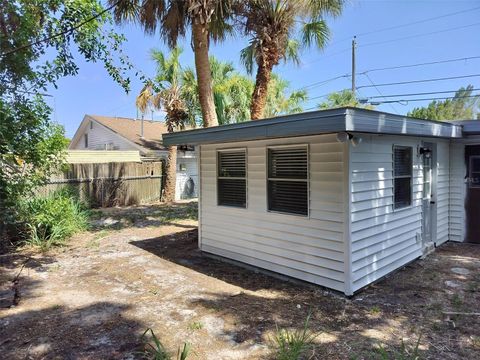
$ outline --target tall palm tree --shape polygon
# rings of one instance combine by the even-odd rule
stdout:
[[[299,63],[299,51],[301,47],[309,47],[314,45],[320,49],[324,48],[329,38],[329,29],[324,18],[326,15],[337,16],[341,14],[345,0],[246,0],[241,13],[245,19],[245,33],[251,37],[249,46],[241,51],[241,58],[248,71],[252,73],[254,62],[257,66],[256,80],[251,103],[251,113],[252,119],[259,119],[263,117],[267,99],[268,89],[272,74],[273,67],[279,64],[280,60],[290,60]]]
[[[145,86],[137,97],[136,102],[137,108],[143,113],[150,108],[164,111],[167,130],[170,133],[178,129],[183,129],[189,118],[188,109],[182,95],[182,69],[179,60],[180,55],[182,51],[179,47],[174,47],[168,59],[162,52],[154,49],[151,54],[152,58],[157,63],[157,73],[155,77],[154,82]],[[175,199],[177,152],[177,146],[169,146],[166,167],[166,177],[164,195],[164,201],[172,203]]]
[[[115,5],[114,15],[117,22],[131,20],[139,22],[147,34],[155,34],[158,27],[163,39],[171,48],[175,47],[179,37],[185,37],[187,29],[191,28],[192,40],[198,84],[199,96],[204,126],[208,127],[218,125],[218,120],[216,115],[212,87],[212,83],[208,53],[210,41],[222,41],[228,33],[232,33],[232,26],[229,22],[232,15],[232,5],[235,0],[130,0],[109,0],[110,5]]]

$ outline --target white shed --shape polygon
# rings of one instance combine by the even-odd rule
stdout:
[[[417,258],[430,252],[446,241],[464,241],[465,218],[470,218],[461,203],[467,197],[465,188],[480,178],[480,166],[472,170],[471,181],[465,181],[464,143],[468,135],[461,125],[417,119],[374,111],[350,108],[332,109],[163,135],[164,144],[185,144],[198,146],[199,159],[200,192],[199,203],[199,246],[202,251],[331,288],[349,295]]]

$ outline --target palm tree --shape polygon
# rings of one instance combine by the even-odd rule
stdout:
[[[303,110],[302,103],[306,101],[308,97],[306,90],[301,90],[293,91],[287,96],[287,89],[289,86],[289,82],[272,72],[272,77],[268,88],[267,97],[264,113],[264,117],[272,117],[284,114],[289,114],[301,112]]]
[[[256,80],[251,103],[251,115],[253,120],[259,119],[263,117],[267,99],[268,89],[272,74],[273,67],[279,64],[280,60],[290,60],[299,63],[299,51],[301,47],[309,47],[314,45],[320,49],[324,48],[329,38],[329,29],[324,19],[326,15],[336,16],[340,15],[345,0],[247,0],[241,13],[245,19],[245,33],[251,37],[249,46],[242,50],[241,58],[248,71],[252,73],[254,62],[257,66]]]
[[[183,129],[190,118],[187,107],[182,94],[182,69],[179,61],[179,57],[182,51],[179,47],[174,47],[168,59],[161,51],[153,50],[151,54],[152,58],[157,64],[157,73],[153,83],[147,84],[141,91],[136,100],[137,108],[143,113],[150,108],[164,111],[167,130],[170,133],[178,129]],[[166,167],[166,176],[164,196],[164,201],[172,203],[175,199],[177,152],[177,146],[169,146]]]
[[[317,107],[320,109],[329,109],[343,107],[355,107],[368,109],[372,109],[376,108],[373,105],[360,103],[351,90],[345,89],[340,91],[331,93],[328,95],[326,101],[318,104]]]
[[[176,45],[179,37],[185,37],[188,28],[191,27],[193,49],[195,58],[195,66],[197,75],[199,95],[204,126],[208,127],[218,125],[214,102],[208,53],[210,41],[222,41],[232,30],[232,25],[228,22],[231,18],[233,0],[155,0],[125,0],[121,1],[115,0],[109,0],[110,5],[115,5],[114,15],[117,22],[122,22],[126,20],[138,21],[143,27],[145,32],[149,34],[155,34],[158,26],[161,35],[165,42],[173,49]]]

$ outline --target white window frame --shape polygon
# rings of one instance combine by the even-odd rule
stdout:
[[[265,187],[266,193],[266,211],[270,213],[283,215],[290,216],[295,216],[305,218],[310,218],[310,157],[309,144],[302,143],[300,144],[276,145],[267,146],[265,152],[265,164],[266,166],[265,171],[266,183]],[[299,214],[269,209],[269,180],[284,181],[293,181],[298,182],[302,181],[307,183],[307,214]],[[306,150],[307,154],[307,179],[293,179],[271,178],[269,176],[269,149],[279,149],[298,148],[302,148],[303,146]]]
[[[393,145],[392,152],[392,172],[393,192],[392,196],[393,204],[392,202],[393,211],[399,211],[412,208],[414,199],[413,198],[413,182],[414,170],[413,172],[414,166],[414,158],[413,146],[405,145]],[[411,175],[405,175],[395,176],[395,148],[403,149],[409,149],[411,152]],[[395,180],[398,178],[410,178],[410,201],[409,205],[400,207],[396,207],[395,196]]]
[[[216,180],[216,202],[217,206],[222,207],[232,208],[239,209],[248,209],[248,155],[247,148],[223,148],[221,149],[217,149],[216,152],[215,174]],[[219,190],[218,181],[219,179],[241,180],[245,180],[245,206],[243,207],[231,205],[219,204]],[[219,154],[222,152],[236,152],[234,151],[244,152],[245,156],[245,177],[227,177],[219,176]]]

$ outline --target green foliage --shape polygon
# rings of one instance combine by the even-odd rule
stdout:
[[[151,328],[148,328],[143,334],[141,338],[144,345],[144,350],[141,354],[144,359],[153,360],[174,360],[170,354],[165,347],[157,337]],[[186,360],[190,353],[191,349],[191,345],[188,343],[184,343],[182,347],[178,349],[177,353],[176,360]],[[149,339],[148,334],[151,334]]]
[[[203,328],[203,324],[204,323],[197,321],[190,323],[188,327],[191,330],[201,330]]]
[[[232,63],[219,61],[215,57],[211,57],[210,60],[213,84],[214,100],[219,124],[226,124],[242,122],[250,120],[250,105],[255,82],[249,77],[242,74],[235,69]],[[272,80],[268,90],[267,102],[265,112],[265,117],[271,117],[286,114],[294,113],[302,111],[302,103],[307,100],[307,95],[306,91],[295,91],[288,93],[289,82],[283,79],[278,74],[272,74]],[[190,109],[197,109],[191,114],[197,118],[201,115],[195,76],[194,70],[189,68],[185,70],[183,77],[183,92]]]
[[[88,224],[88,219],[89,213],[85,204],[78,199],[73,193],[67,190],[61,190],[44,197],[35,197],[31,199],[21,201],[19,204],[19,218],[22,223],[25,230],[26,244],[37,246],[43,250],[47,250],[53,246],[63,245],[66,239],[76,233],[86,229]]]
[[[35,188],[44,183],[49,176],[61,166],[67,144],[62,128],[51,121],[51,110],[40,91],[46,91],[49,85],[56,86],[57,81],[64,76],[76,75],[79,71],[73,56],[74,49],[88,61],[101,62],[111,77],[128,92],[130,79],[124,77],[125,72],[132,67],[125,57],[118,53],[124,37],[115,32],[109,14],[98,0],[20,0],[18,1],[2,1],[2,10],[0,14],[0,84],[0,196],[1,202],[0,235],[3,235],[4,229],[18,220],[17,204],[24,198],[31,196]]]
[[[480,113],[479,102],[480,96],[473,96],[472,98],[473,85],[468,85],[466,88],[462,87],[456,92],[453,99],[447,99],[443,101],[431,101],[427,107],[418,107],[407,113],[407,116],[423,119],[438,120],[463,120],[480,119]]]
[[[343,107],[353,107],[370,109],[374,109],[374,106],[367,104],[361,104],[355,97],[351,90],[346,89],[341,91],[332,93],[327,96],[327,100],[317,105],[319,109],[329,109]]]
[[[309,330],[309,322],[311,317],[311,313],[309,313],[302,329],[289,330],[285,329],[277,329],[275,334],[272,340],[273,344],[273,349],[275,353],[275,359],[280,360],[298,360],[312,345],[317,335]]]

